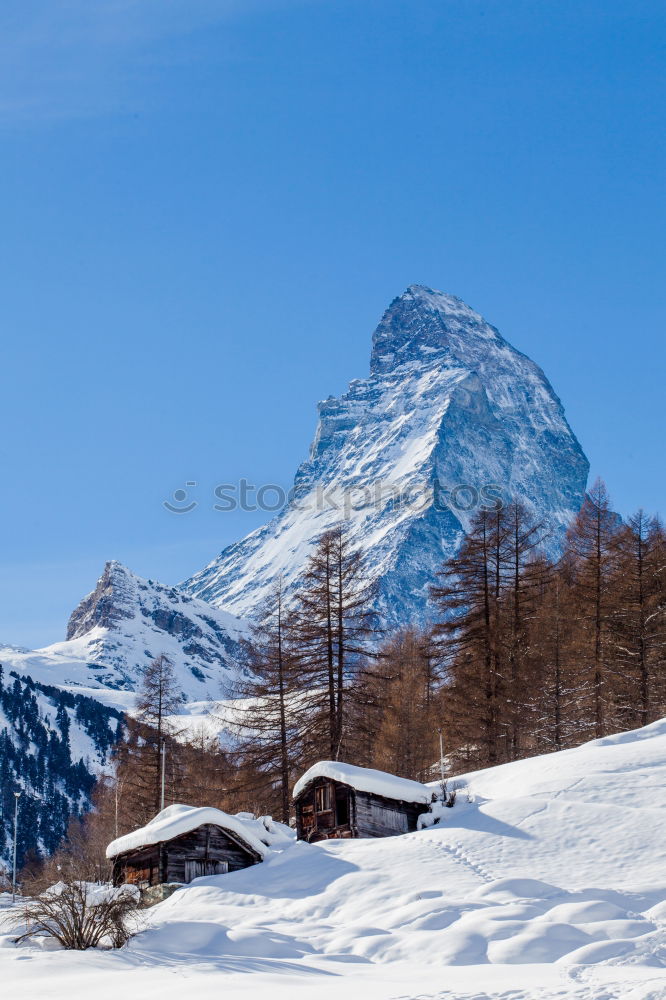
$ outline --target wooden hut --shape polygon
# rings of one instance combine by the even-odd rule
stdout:
[[[419,783],[383,772],[335,761],[321,761],[310,768],[296,784],[294,794],[298,838],[312,842],[324,839],[392,836],[416,830],[419,814],[427,812],[433,796],[431,789]]]
[[[112,842],[106,852],[108,858],[113,859],[113,885],[132,883],[143,889],[169,883],[188,883],[200,876],[222,874],[245,868],[262,861],[269,850],[253,828],[258,822],[229,815],[218,809],[207,807],[200,808],[183,805],[172,805],[163,810],[147,825]]]

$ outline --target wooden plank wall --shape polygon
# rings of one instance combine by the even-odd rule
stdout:
[[[418,814],[427,811],[427,807],[409,803],[400,803],[396,801],[357,790],[354,795],[355,803],[355,834],[360,837],[382,837],[396,835],[416,830]]]

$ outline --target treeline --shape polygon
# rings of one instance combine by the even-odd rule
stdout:
[[[571,746],[615,732],[645,725],[666,713],[666,539],[661,522],[640,512],[625,523],[612,511],[605,486],[598,480],[569,530],[561,559],[555,564],[542,555],[543,530],[516,504],[492,514],[479,513],[458,555],[448,563],[434,592],[444,621],[433,630],[447,684],[442,690],[442,712],[450,753],[457,767],[484,766]]]
[[[438,776],[441,731],[447,769],[451,774],[564,748],[617,731],[643,726],[666,712],[666,538],[661,522],[640,512],[625,523],[613,512],[604,484],[597,481],[569,529],[561,558],[556,563],[545,556],[547,531],[518,504],[477,514],[458,554],[446,562],[432,587],[439,623],[426,630],[409,627],[385,637],[373,611],[373,592],[364,583],[363,567],[342,526],[322,537],[296,593],[287,602],[278,582],[261,615],[249,651],[250,676],[238,684],[223,723],[235,739],[236,781],[286,821],[293,778],[319,758],[342,759],[423,780]]]
[[[309,562],[300,590],[286,602],[279,581],[261,614],[251,642],[245,644],[244,678],[229,693],[228,710],[219,709],[198,727],[182,714],[182,702],[172,663],[162,654],[144,669],[134,713],[126,718],[122,738],[113,750],[113,774],[99,779],[93,798],[94,809],[83,817],[73,816],[66,839],[54,856],[26,869],[23,879],[37,890],[64,873],[93,880],[109,878],[111,869],[104,854],[109,841],[152,820],[162,805],[176,802],[215,806],[233,813],[243,810],[289,819],[291,786],[305,763],[324,757],[353,759],[359,748],[360,715],[355,699],[361,669],[379,632],[373,618],[372,593],[364,584],[362,558],[350,546],[343,528],[324,534]]]

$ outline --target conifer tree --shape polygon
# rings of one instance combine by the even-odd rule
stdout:
[[[493,764],[500,760],[501,703],[503,680],[500,670],[500,644],[498,599],[502,541],[495,515],[482,509],[475,517],[457,555],[448,560],[440,574],[440,583],[432,588],[432,594],[439,607],[441,621],[432,631],[447,683],[446,716],[447,727],[457,752],[466,763]]]
[[[135,720],[128,720],[128,740],[119,752],[128,783],[128,792],[133,789],[135,804],[145,822],[159,811],[161,803],[162,754],[167,754],[170,759],[168,790],[172,801],[177,793],[178,776],[174,769],[180,749],[176,739],[176,729],[170,719],[177,714],[182,704],[176,681],[173,665],[167,656],[161,653],[143,671],[140,689],[137,694]]]
[[[373,626],[372,591],[365,582],[363,561],[358,551],[352,548],[346,528],[340,525],[322,535],[308,563],[294,602],[295,613],[290,626],[291,644],[296,657],[301,681],[310,691],[309,701],[311,716],[304,752],[305,757],[312,760],[324,756],[334,760],[343,756],[350,736],[348,722],[350,715],[348,704],[349,688],[360,661],[366,652],[369,638],[377,629]]]
[[[394,635],[381,649],[378,655],[372,662],[362,684],[367,690],[370,685],[374,686],[374,720],[370,761],[371,766],[417,780],[431,780],[433,763],[438,758],[438,703],[429,637],[411,628]]]
[[[288,822],[290,810],[290,791],[294,770],[302,759],[303,732],[307,724],[305,718],[306,704],[303,700],[302,674],[297,671],[295,658],[290,642],[290,623],[281,580],[275,583],[272,593],[260,609],[252,635],[246,646],[246,675],[235,683],[231,692],[234,703],[225,715],[225,725],[235,736],[235,754],[246,793],[251,791],[269,806],[276,797],[280,817],[283,822]]]
[[[526,695],[531,699],[533,707],[529,723],[531,735],[532,752],[556,751],[576,745],[591,734],[591,722],[586,714],[589,707],[589,685],[577,662],[573,623],[575,606],[568,563],[564,561],[556,565],[542,557],[534,562],[531,569],[531,575],[536,584],[535,607],[528,623],[525,648],[526,679]]]
[[[611,698],[609,687],[610,671],[610,652],[609,631],[613,608],[612,584],[615,561],[615,545],[618,528],[618,518],[611,509],[608,494],[604,483],[598,478],[590,492],[586,494],[582,508],[568,532],[565,558],[571,562],[573,595],[575,600],[579,667],[589,679],[590,685],[595,738],[601,738],[608,730],[608,710]]]
[[[543,563],[537,556],[545,536],[543,525],[531,518],[521,504],[513,502],[499,514],[506,525],[506,550],[507,566],[505,580],[496,604],[504,609],[506,624],[503,632],[505,639],[506,682],[505,686],[509,702],[508,715],[507,757],[518,760],[529,747],[533,722],[531,715],[534,709],[532,694],[533,678],[530,674],[527,654],[529,623],[535,614]],[[523,747],[523,736],[528,740],[528,747]]]
[[[623,727],[637,725],[643,726],[654,720],[664,710],[664,662],[666,649],[666,541],[662,525],[657,519],[648,517],[640,510],[618,531],[616,569],[613,584],[614,597],[611,629],[616,678],[615,682],[618,723]]]
[[[539,586],[539,550],[544,538],[543,528],[516,502],[494,512],[478,511],[458,554],[447,562],[440,576],[441,583],[431,591],[439,607],[441,620],[432,633],[446,673],[445,706],[447,731],[468,764],[488,765],[523,756],[534,746],[533,715],[536,710],[533,679],[534,663],[528,656],[529,625],[537,609]]]

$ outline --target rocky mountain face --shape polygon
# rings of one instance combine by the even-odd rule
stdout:
[[[291,501],[271,522],[226,549],[204,569],[181,585],[189,595],[250,618],[280,573],[288,587],[297,583],[312,547],[322,532],[344,519],[354,543],[366,557],[369,578],[378,583],[378,609],[391,624],[422,623],[431,616],[428,589],[443,559],[456,550],[478,506],[520,500],[550,528],[549,549],[557,552],[569,520],[581,504],[590,466],[566,420],[562,405],[538,365],[509,345],[481,316],[457,298],[416,284],[390,304],[373,336],[369,378],[353,381],[344,396],[319,403],[319,421],[308,459],[297,471]]]
[[[272,521],[222,552],[212,563],[177,589],[139,577],[118,562],[108,562],[94,590],[80,602],[70,619],[65,640],[35,651],[0,646],[0,771],[7,779],[0,814],[0,868],[7,859],[13,790],[23,789],[25,836],[19,847],[50,852],[63,834],[69,816],[89,808],[92,789],[119,731],[122,710],[132,711],[143,667],[163,652],[173,661],[184,704],[218,697],[242,667],[241,645],[248,624],[279,574],[288,586],[296,585],[315,542],[325,530],[344,520],[354,545],[364,553],[369,580],[377,582],[377,609],[388,624],[423,623],[431,614],[428,590],[443,559],[456,550],[477,508],[519,499],[551,528],[549,548],[556,553],[568,522],[581,505],[589,463],[567,423],[560,402],[539,367],[508,344],[493,327],[458,298],[413,285],[389,306],[374,334],[369,378],[353,381],[345,395],[319,403],[319,421],[308,459],[297,471],[290,502]]]
[[[183,695],[188,700],[202,700],[208,695],[220,697],[223,683],[236,675],[239,668],[239,644],[247,626],[232,615],[211,607],[178,589],[139,577],[118,562],[108,562],[92,594],[85,597],[71,615],[67,629],[66,642],[49,648],[62,652],[65,646],[86,657],[91,674],[104,686],[134,690],[140,678],[141,669],[162,652],[172,660]]]

